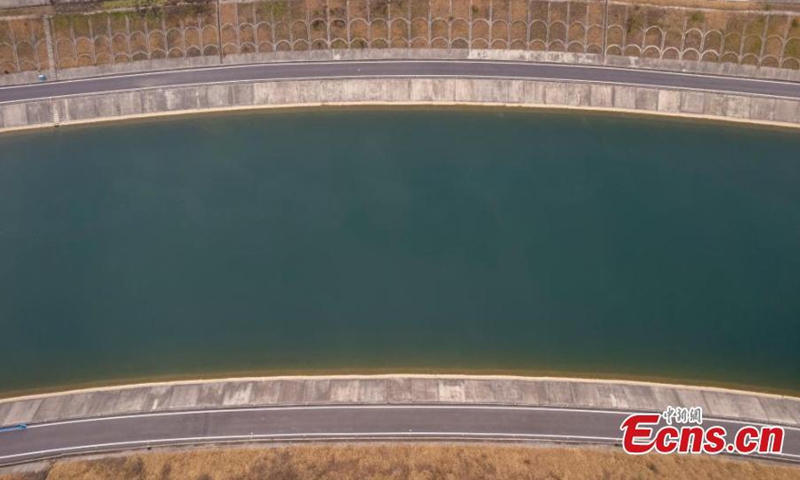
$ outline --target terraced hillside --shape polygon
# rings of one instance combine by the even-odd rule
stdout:
[[[47,29],[50,34],[53,61],[58,69],[159,59],[321,49],[410,48],[475,49],[513,49],[731,63],[800,70],[800,11],[790,11],[791,6],[772,7],[768,5],[706,2],[713,7],[650,5],[616,1],[466,0],[272,0],[248,2],[198,0],[191,3],[162,3],[158,0],[125,1],[83,4],[78,12],[74,5],[0,18],[0,73],[49,70]]]

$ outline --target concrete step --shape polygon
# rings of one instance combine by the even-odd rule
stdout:
[[[56,66],[54,49],[51,30],[52,30],[51,23],[51,19],[50,15],[43,15],[43,21],[47,50],[48,63],[49,67],[49,73],[48,77],[54,80],[57,79],[57,70]]]

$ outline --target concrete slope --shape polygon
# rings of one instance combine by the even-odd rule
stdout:
[[[0,425],[28,424],[28,430],[0,433],[0,465],[56,455],[157,445],[259,440],[270,441],[331,439],[412,438],[544,440],[603,444],[620,442],[620,422],[631,412],[661,412],[668,406],[703,407],[705,424],[723,424],[730,432],[743,424],[783,425],[787,433],[783,460],[800,462],[800,398],[731,390],[633,382],[492,376],[378,375],[364,376],[280,377],[160,383],[29,396],[0,401]]]

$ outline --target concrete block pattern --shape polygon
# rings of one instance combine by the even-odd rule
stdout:
[[[39,398],[40,399],[35,399],[12,403],[2,422],[3,425],[12,425],[31,422],[43,399]]]
[[[106,392],[88,392],[90,393],[71,395],[66,397],[66,401],[64,407],[64,412],[65,416],[73,418],[79,418],[87,416],[91,412],[95,411],[103,402],[103,400],[92,403],[93,397],[99,397],[103,399],[107,397]]]
[[[107,118],[115,117],[120,115],[119,104],[113,95],[98,95],[96,98],[96,108],[98,117]]]
[[[663,411],[664,407],[659,402],[651,386],[645,385],[634,385],[630,384],[620,385],[611,384],[614,401],[617,408],[625,410],[656,411]]]
[[[310,381],[304,381],[304,390],[302,403],[307,404],[323,404],[330,403],[332,394],[331,384],[330,380],[320,379],[322,380]]]
[[[744,119],[749,117],[750,111],[750,106],[751,98],[737,95],[728,95],[726,98],[726,116]]]
[[[29,124],[44,124],[53,122],[52,121],[51,101],[38,101],[36,102],[30,102],[26,104],[26,113]]]
[[[704,102],[704,114],[710,116],[725,117],[727,114],[727,96],[722,94],[712,94],[704,94],[705,99]]]
[[[440,402],[455,403],[463,403],[466,397],[465,392],[465,388],[463,380],[459,379],[449,380],[443,379],[438,381],[438,399]]]
[[[542,385],[545,391],[545,405],[561,406],[581,404],[576,402],[573,395],[572,387],[572,383],[568,381],[547,380],[542,382]]]
[[[734,395],[726,392],[714,391],[709,391],[702,393],[708,405],[707,414],[724,417],[737,418],[750,418],[768,422],[768,417],[757,397],[745,395]]]
[[[267,382],[256,382],[251,398],[254,405],[272,405],[277,404],[280,396],[280,383],[274,380]]]
[[[2,122],[4,128],[26,126],[30,125],[28,117],[26,104],[22,103],[18,103],[16,104],[8,104],[0,106],[2,110]]]
[[[629,403],[624,398],[627,393],[624,388],[615,389],[613,385],[605,383],[572,382],[572,388],[573,398],[583,406],[586,407],[600,409],[625,409],[629,407]]]
[[[171,392],[174,387],[169,385],[157,385],[159,386],[149,387],[144,404],[145,411],[157,411],[166,409],[169,404],[169,400],[172,392]]]
[[[10,411],[13,405],[10,401],[5,403],[0,403],[0,427],[9,425],[5,421],[6,417]],[[57,403],[57,399],[54,399],[54,402]]]
[[[337,403],[357,403],[359,396],[359,385],[358,380],[352,379],[339,379],[331,381],[331,401]]]
[[[264,82],[254,84],[254,103],[257,105],[277,105],[289,103],[296,103],[297,96],[296,92],[301,83],[299,82]],[[289,101],[286,100],[288,97]]]
[[[657,111],[658,107],[659,93],[657,89],[645,88],[636,88],[636,110]]]
[[[438,380],[425,378],[414,378],[411,380],[412,384],[412,403],[428,403],[437,402],[439,398],[438,384]]]
[[[468,379],[463,381],[464,402],[465,401],[469,403],[486,404],[496,403],[497,400],[496,391],[491,380]]]
[[[210,85],[206,87],[206,96],[209,108],[223,108],[235,105],[233,98],[233,94],[234,86],[227,84],[221,84],[219,85]]]
[[[800,426],[800,399],[794,398],[793,401],[787,401],[786,403],[789,409],[792,413],[796,424]]]
[[[546,102],[546,90],[547,84],[540,82],[524,82],[523,87],[523,103],[530,105],[544,105]]]
[[[684,113],[695,114],[704,114],[705,101],[706,95],[700,92],[683,91],[681,94],[681,100],[680,111]]]
[[[591,104],[591,89],[590,85],[581,83],[570,83],[566,85],[566,95],[565,104],[571,106],[587,106]]]
[[[137,115],[144,112],[143,99],[142,91],[133,91],[131,92],[122,92],[114,95],[119,110],[119,114],[124,116],[129,115]]]
[[[339,103],[344,101],[345,93],[342,88],[343,82],[338,80],[327,80],[319,82],[319,93],[321,102],[326,103]]]
[[[321,102],[321,81],[305,81],[299,83],[297,87],[293,92],[294,97],[292,102],[299,103],[310,103],[312,104]]]
[[[411,101],[411,96],[410,79],[392,79],[386,81],[381,84],[383,88],[383,93],[382,93],[384,101],[395,102],[407,102]]]
[[[66,100],[67,110],[67,116],[65,120],[90,120],[98,117],[96,98],[92,96],[93,97],[73,97]]]
[[[168,110],[167,105],[167,101],[165,91],[167,89],[155,89],[151,90],[145,90],[142,92],[143,98],[142,103],[143,109],[143,113],[154,113],[166,111]]]
[[[277,403],[287,405],[302,404],[303,402],[305,386],[303,380],[299,379],[293,379],[289,380],[280,380],[280,389]]]
[[[679,400],[674,406],[685,406],[702,407],[705,413],[709,411],[709,406],[704,396],[704,392],[700,390],[694,389],[679,388],[674,390]]]
[[[394,404],[407,404],[412,402],[412,381],[408,378],[389,378],[386,383],[387,393],[387,402]]]
[[[55,418],[69,418],[64,411],[65,396],[52,396],[43,399],[32,420],[34,422],[40,422]],[[10,408],[12,404],[0,404],[0,425],[2,425],[4,420],[4,416]],[[112,408],[116,408],[116,402],[112,407]]]
[[[173,389],[171,396],[168,403],[168,409],[173,410],[189,409],[195,407],[198,403],[201,387],[198,385],[176,385]]]
[[[209,406],[210,405],[220,405],[224,402],[225,386],[222,382],[213,382],[211,383],[203,384],[198,392],[197,401],[199,405]]]
[[[613,105],[614,108],[630,110],[636,109],[637,105],[637,89],[634,87],[618,86],[614,86]]]
[[[614,92],[613,87],[609,85],[591,84],[590,87],[591,96],[589,105],[593,107],[609,108],[613,107]]]
[[[512,382],[493,380],[492,383],[492,388],[495,392],[495,399],[496,403],[509,404],[524,404],[526,400],[525,396],[529,393],[531,382],[524,380],[516,380]]]
[[[250,105],[254,104],[254,87],[252,83],[238,83],[232,86],[233,104],[241,106]]]
[[[147,398],[148,388],[144,387],[135,387],[133,388],[125,389],[121,392],[116,405],[117,412],[136,413],[144,411]]]
[[[443,79],[414,79],[410,84],[410,101],[415,102],[431,102],[435,101],[446,102],[452,102],[456,100],[456,83],[452,81]]]
[[[358,380],[358,396],[357,401],[358,403],[379,404],[386,403],[387,395],[386,383],[384,379],[365,379],[361,380]]]
[[[761,98],[755,97],[750,99],[750,110],[748,118],[759,120],[772,120],[773,118],[775,107],[775,100],[770,98]]]
[[[792,100],[776,100],[774,102],[773,120],[776,121],[791,123],[795,122],[800,116],[800,102]]]
[[[681,92],[677,91],[663,90],[659,90],[657,102],[659,111],[666,112],[679,112],[681,107]]]
[[[788,424],[800,424],[800,416],[795,417],[792,407],[793,402],[787,399],[779,399],[768,397],[759,397],[759,402],[767,417],[767,421],[771,423]],[[800,414],[800,401],[795,401],[794,403],[798,404],[797,412]]]
[[[382,88],[380,82],[376,82],[368,80],[355,80],[351,81],[333,81],[331,92],[334,97],[331,101],[338,102],[370,102],[381,101]]]
[[[551,82],[551,83],[546,84],[545,91],[545,103],[548,105],[567,105],[567,84]]]
[[[230,382],[224,387],[223,401],[223,405],[228,406],[243,406],[250,405],[253,392],[253,384],[250,382]]]
[[[505,388],[497,387],[503,395],[502,399],[497,399],[501,403],[543,405],[548,405],[548,397],[546,389],[543,382],[531,380],[520,380],[513,389],[509,386]]]
[[[149,412],[213,408],[230,408],[251,406],[332,404],[428,404],[433,403],[521,405],[659,412],[669,406],[702,407],[706,416],[733,418],[765,423],[800,425],[800,399],[732,391],[625,382],[621,383],[584,380],[485,377],[407,376],[266,378],[262,379],[178,383],[91,390],[0,401],[0,425]]]

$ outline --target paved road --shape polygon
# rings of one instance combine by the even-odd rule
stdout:
[[[744,93],[800,98],[800,83],[719,76],[696,75],[670,72],[573,65],[511,62],[455,60],[451,61],[355,61],[286,63],[230,66],[125,75],[17,86],[0,87],[0,102],[14,101],[141,88],[172,86],[205,83],[310,78],[435,76],[452,77],[522,78],[567,81],[591,81],[635,85]]]
[[[333,406],[273,407],[148,414],[33,425],[26,430],[0,433],[0,465],[60,455],[167,445],[257,441],[284,441],[350,439],[451,439],[540,441],[603,444],[617,444],[620,438],[619,426],[628,412],[528,407],[466,406],[418,406]],[[787,429],[782,459],[800,463],[800,429]],[[704,419],[704,425],[721,424],[730,432],[737,429],[743,423]]]

